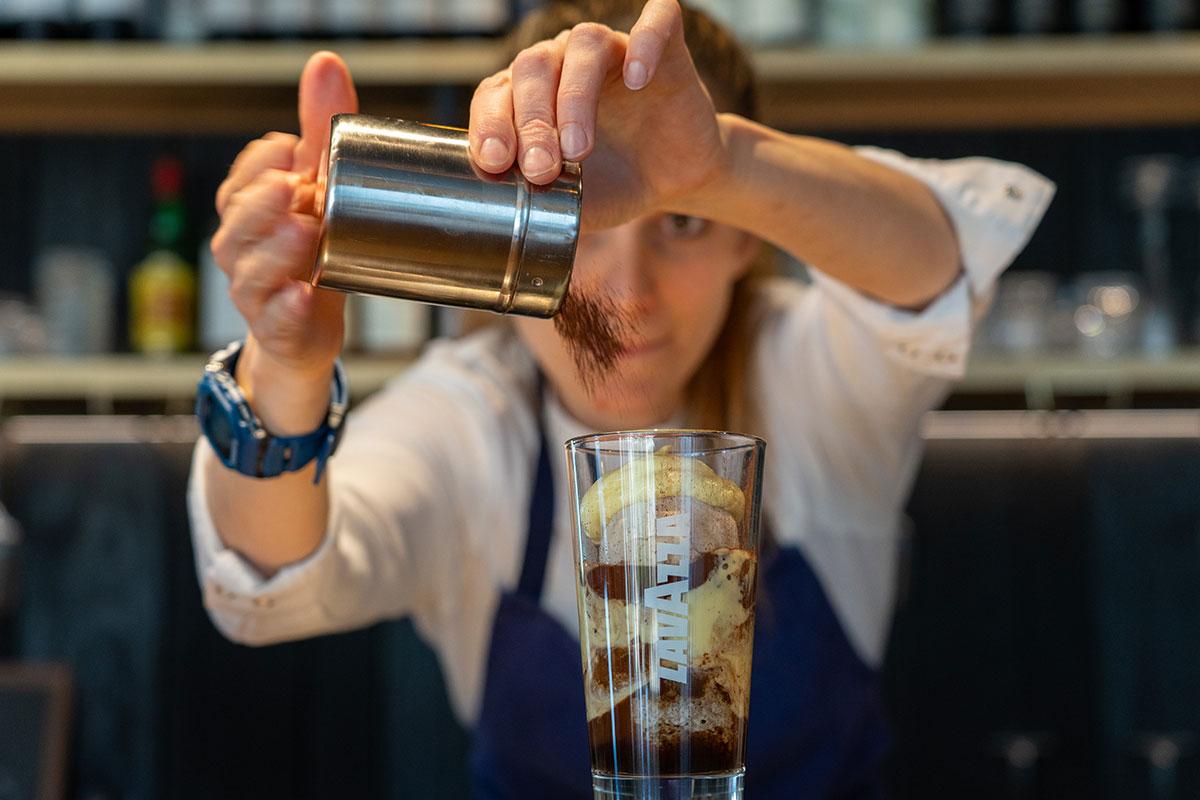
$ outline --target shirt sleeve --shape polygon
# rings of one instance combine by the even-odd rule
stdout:
[[[264,645],[361,627],[380,619],[421,613],[423,584],[413,565],[419,557],[412,551],[428,538],[423,533],[456,529],[439,523],[438,514],[455,505],[435,503],[436,467],[410,452],[397,453],[398,459],[384,466],[377,453],[356,446],[364,420],[350,420],[340,450],[329,466],[330,513],[322,540],[315,552],[266,579],[238,552],[224,545],[206,505],[205,465],[215,457],[207,440],[199,441],[194,458],[189,500],[195,557],[204,603],[215,625],[226,637],[243,644]],[[376,493],[377,475],[405,476],[392,482],[392,496],[385,498]]]
[[[201,437],[194,450],[188,496],[193,549],[204,604],[217,628],[228,638],[243,644],[263,645],[314,634],[325,627],[318,603],[332,563],[332,537],[328,530],[317,550],[306,559],[283,568],[270,578],[264,578],[245,558],[223,544],[207,506],[206,469],[216,456],[208,442]]]
[[[512,512],[528,494],[536,430],[521,352],[495,343],[504,337],[486,336],[432,345],[419,362],[350,413],[340,448],[329,464],[330,514],[322,543],[313,554],[265,579],[236,552],[224,546],[207,509],[203,466],[215,455],[205,440],[197,445],[189,495],[195,557],[206,607],[217,628],[233,640],[248,644],[268,644],[361,627],[382,619],[408,616],[440,659],[452,705],[464,725],[476,718],[482,694],[491,626],[501,586],[515,583],[520,554],[513,543],[524,540],[521,516]]]
[[[895,152],[873,148],[857,148],[858,154],[915,177],[930,189],[946,213],[958,238],[962,276],[921,312],[906,311],[865,296],[816,269],[810,270],[815,284],[834,303],[877,338],[883,355],[911,371],[952,379],[964,374],[974,324],[982,317],[993,294],[995,281],[1027,244],[1055,194],[1054,183],[1023,165],[983,158],[969,158],[946,161],[912,159]]]
[[[894,592],[896,547],[900,518],[920,457],[919,419],[943,400],[953,380],[963,375],[974,325],[987,306],[995,280],[1028,242],[1054,193],[1053,183],[1023,166],[978,158],[949,161],[912,160],[894,152],[863,148],[859,153],[918,178],[936,195],[957,233],[963,274],[926,308],[916,312],[899,309],[868,297],[815,269],[811,287],[775,285],[758,358],[764,411],[774,445],[768,447],[767,492],[778,500],[770,520],[779,538],[801,542],[849,636],[869,663],[881,659]]]
[[[931,190],[947,214],[958,237],[962,266],[972,294],[978,298],[988,294],[997,277],[1008,267],[1025,246],[1040,222],[1057,189],[1052,181],[1023,165],[981,157],[947,160],[913,159],[894,151],[868,147],[855,149],[862,156],[914,177]]]
[[[322,543],[312,555],[265,578],[237,552],[223,545],[206,503],[205,465],[216,456],[205,439],[197,443],[188,494],[196,564],[206,607],[216,626],[229,638],[245,644],[266,644],[361,627],[381,619],[411,615],[423,633],[438,634],[457,611],[449,605],[492,584],[491,576],[478,573],[479,565],[489,563],[488,543],[471,533],[496,528],[478,517],[501,505],[501,497],[484,496],[502,482],[482,480],[480,469],[525,473],[514,466],[525,457],[519,449],[493,446],[504,417],[495,399],[468,375],[456,376],[449,369],[418,366],[349,415],[343,440],[329,467],[330,514]]]

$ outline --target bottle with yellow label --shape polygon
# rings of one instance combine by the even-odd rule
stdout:
[[[179,161],[172,157],[162,157],[155,163],[153,173],[155,207],[150,227],[149,252],[131,273],[129,281],[129,308],[130,344],[135,351],[146,354],[167,354],[185,352],[193,347],[196,292],[196,278],[194,266],[183,257],[186,219],[182,197],[182,170]]]

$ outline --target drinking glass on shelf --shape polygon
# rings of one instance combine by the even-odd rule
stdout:
[[[115,342],[115,278],[110,261],[101,251],[88,247],[58,245],[48,248],[40,254],[35,265],[34,278],[37,303],[46,324],[49,348],[53,353],[69,355],[112,352]]]
[[[1179,762],[1185,760],[1197,751],[1197,733],[1189,731],[1145,731],[1134,736],[1131,745],[1135,754],[1145,761],[1148,770],[1151,793],[1150,800],[1176,800],[1179,783]]]
[[[1144,283],[1146,304],[1141,320],[1140,336],[1143,351],[1150,356],[1161,356],[1173,351],[1177,344],[1175,303],[1171,290],[1171,243],[1169,213],[1174,203],[1181,165],[1178,156],[1156,154],[1138,156],[1127,160],[1121,171],[1122,192],[1136,215],[1138,252]]]
[[[1026,36],[1044,35],[1054,33],[1060,21],[1058,17],[1058,4],[1041,0],[1014,0],[1010,6],[1013,30],[1016,34]]]
[[[1052,309],[1057,291],[1057,278],[1049,273],[1037,271],[1013,271],[1002,276],[998,284],[993,308],[984,322],[980,337],[980,343],[984,349],[1008,355],[1030,355],[1048,349]]]
[[[21,532],[18,523],[9,515],[4,507],[0,504],[0,621],[17,609],[17,599],[18,557],[20,552]]]
[[[1138,351],[1141,343],[1141,326],[1146,314],[1143,283],[1135,273],[1116,271],[1083,273],[1074,283],[1075,303],[1074,319],[1080,353],[1088,357],[1107,358],[1131,355]]]
[[[1040,763],[1057,744],[1057,735],[1046,731],[1010,731],[997,734],[994,739],[995,750],[1005,763],[1005,779],[1007,791],[1006,797],[1012,800],[1031,800],[1038,796],[1037,777]]]
[[[950,35],[958,37],[980,37],[991,33],[997,22],[999,4],[994,3],[989,0],[947,0],[943,5],[944,28]]]
[[[37,354],[44,353],[47,348],[47,336],[45,324],[41,317],[33,307],[21,297],[9,294],[0,294],[0,356]]]
[[[1089,34],[1107,34],[1122,30],[1127,22],[1126,10],[1122,0],[1074,0],[1074,22],[1080,33]]]
[[[1195,159],[1191,162],[1183,188],[1184,203],[1189,212],[1192,223],[1190,227],[1193,232],[1193,244],[1200,242],[1200,159]],[[1192,343],[1200,343],[1200,270],[1196,270],[1196,276],[1192,281],[1189,291],[1191,295],[1189,299],[1194,317],[1190,331]],[[1200,267],[1200,263],[1196,263],[1193,267]]]

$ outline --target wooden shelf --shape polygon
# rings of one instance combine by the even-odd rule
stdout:
[[[954,388],[959,395],[1025,395],[1029,408],[1051,408],[1055,397],[1068,396],[1106,397],[1121,400],[1133,392],[1200,393],[1200,350],[1188,350],[1161,360],[1130,358],[1103,360],[1064,356],[1013,359],[994,357],[973,357],[965,379]],[[0,400],[95,400],[101,408],[115,400],[166,400],[185,401],[193,395],[205,358],[199,354],[152,360],[127,354],[90,358],[6,358],[0,361]],[[412,357],[377,358],[353,356],[345,360],[352,392],[360,398],[374,391],[412,364]]]
[[[500,43],[486,39],[461,39],[380,43],[342,42],[296,44],[290,42],[173,44],[145,42],[86,42],[6,43],[0,54],[0,81],[10,86],[51,87],[57,85],[103,85],[136,89],[145,86],[282,86],[292,89],[308,55],[320,49],[335,49],[347,59],[359,84],[393,86],[471,83],[498,67],[501,56]]]
[[[0,358],[0,400],[44,400],[81,399],[105,404],[111,401],[181,399],[192,398],[207,357],[198,354],[157,359],[128,355],[69,358]],[[412,363],[413,358],[360,358],[346,359],[346,367],[351,390],[355,397],[361,397],[377,389]]]
[[[294,130],[296,126],[296,82],[308,54],[330,46],[344,56],[355,74],[363,110],[391,116],[428,117],[432,108],[459,104],[459,91],[500,67],[501,49],[496,41],[467,39],[384,43],[208,43],[189,45],[146,43],[7,43],[0,50],[0,133],[215,133],[256,134],[270,129]]]
[[[1191,34],[1167,37],[1136,36],[935,42],[916,50],[876,51],[799,48],[759,50],[754,56],[763,80],[763,117],[771,125],[794,130],[849,129],[940,129],[1200,123],[1200,35]],[[315,43],[225,43],[221,44],[85,43],[6,43],[0,50],[0,133],[82,133],[195,132],[248,134],[295,127],[295,82],[306,56],[323,45]],[[463,114],[474,82],[503,66],[504,44],[498,40],[457,40],[332,43],[354,70],[364,110],[380,114],[444,119]]]
[[[776,126],[788,129],[959,129],[1009,127],[1072,127],[1180,124],[1200,122],[1200,36],[1127,36],[1113,37],[1068,37],[936,42],[914,51],[764,51],[756,57],[763,82],[764,116]]]
[[[1107,398],[1114,406],[1124,406],[1134,393],[1189,394],[1200,392],[1200,349],[1187,349],[1168,357],[1156,359],[1126,357],[1110,359],[1084,358],[1069,355],[1008,358],[993,356],[974,357],[970,363],[966,377],[955,389],[956,394],[1024,395],[1026,408],[1049,409],[1059,405],[1056,399],[1066,396]]]

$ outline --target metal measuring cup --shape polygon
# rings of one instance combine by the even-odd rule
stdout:
[[[578,238],[581,206],[581,172],[578,164],[566,163],[558,180],[544,188],[530,184],[515,167],[496,177],[476,169],[469,156],[467,130],[356,114],[344,114],[333,117],[320,242],[311,282],[319,287],[545,318],[556,314],[567,291]]]

